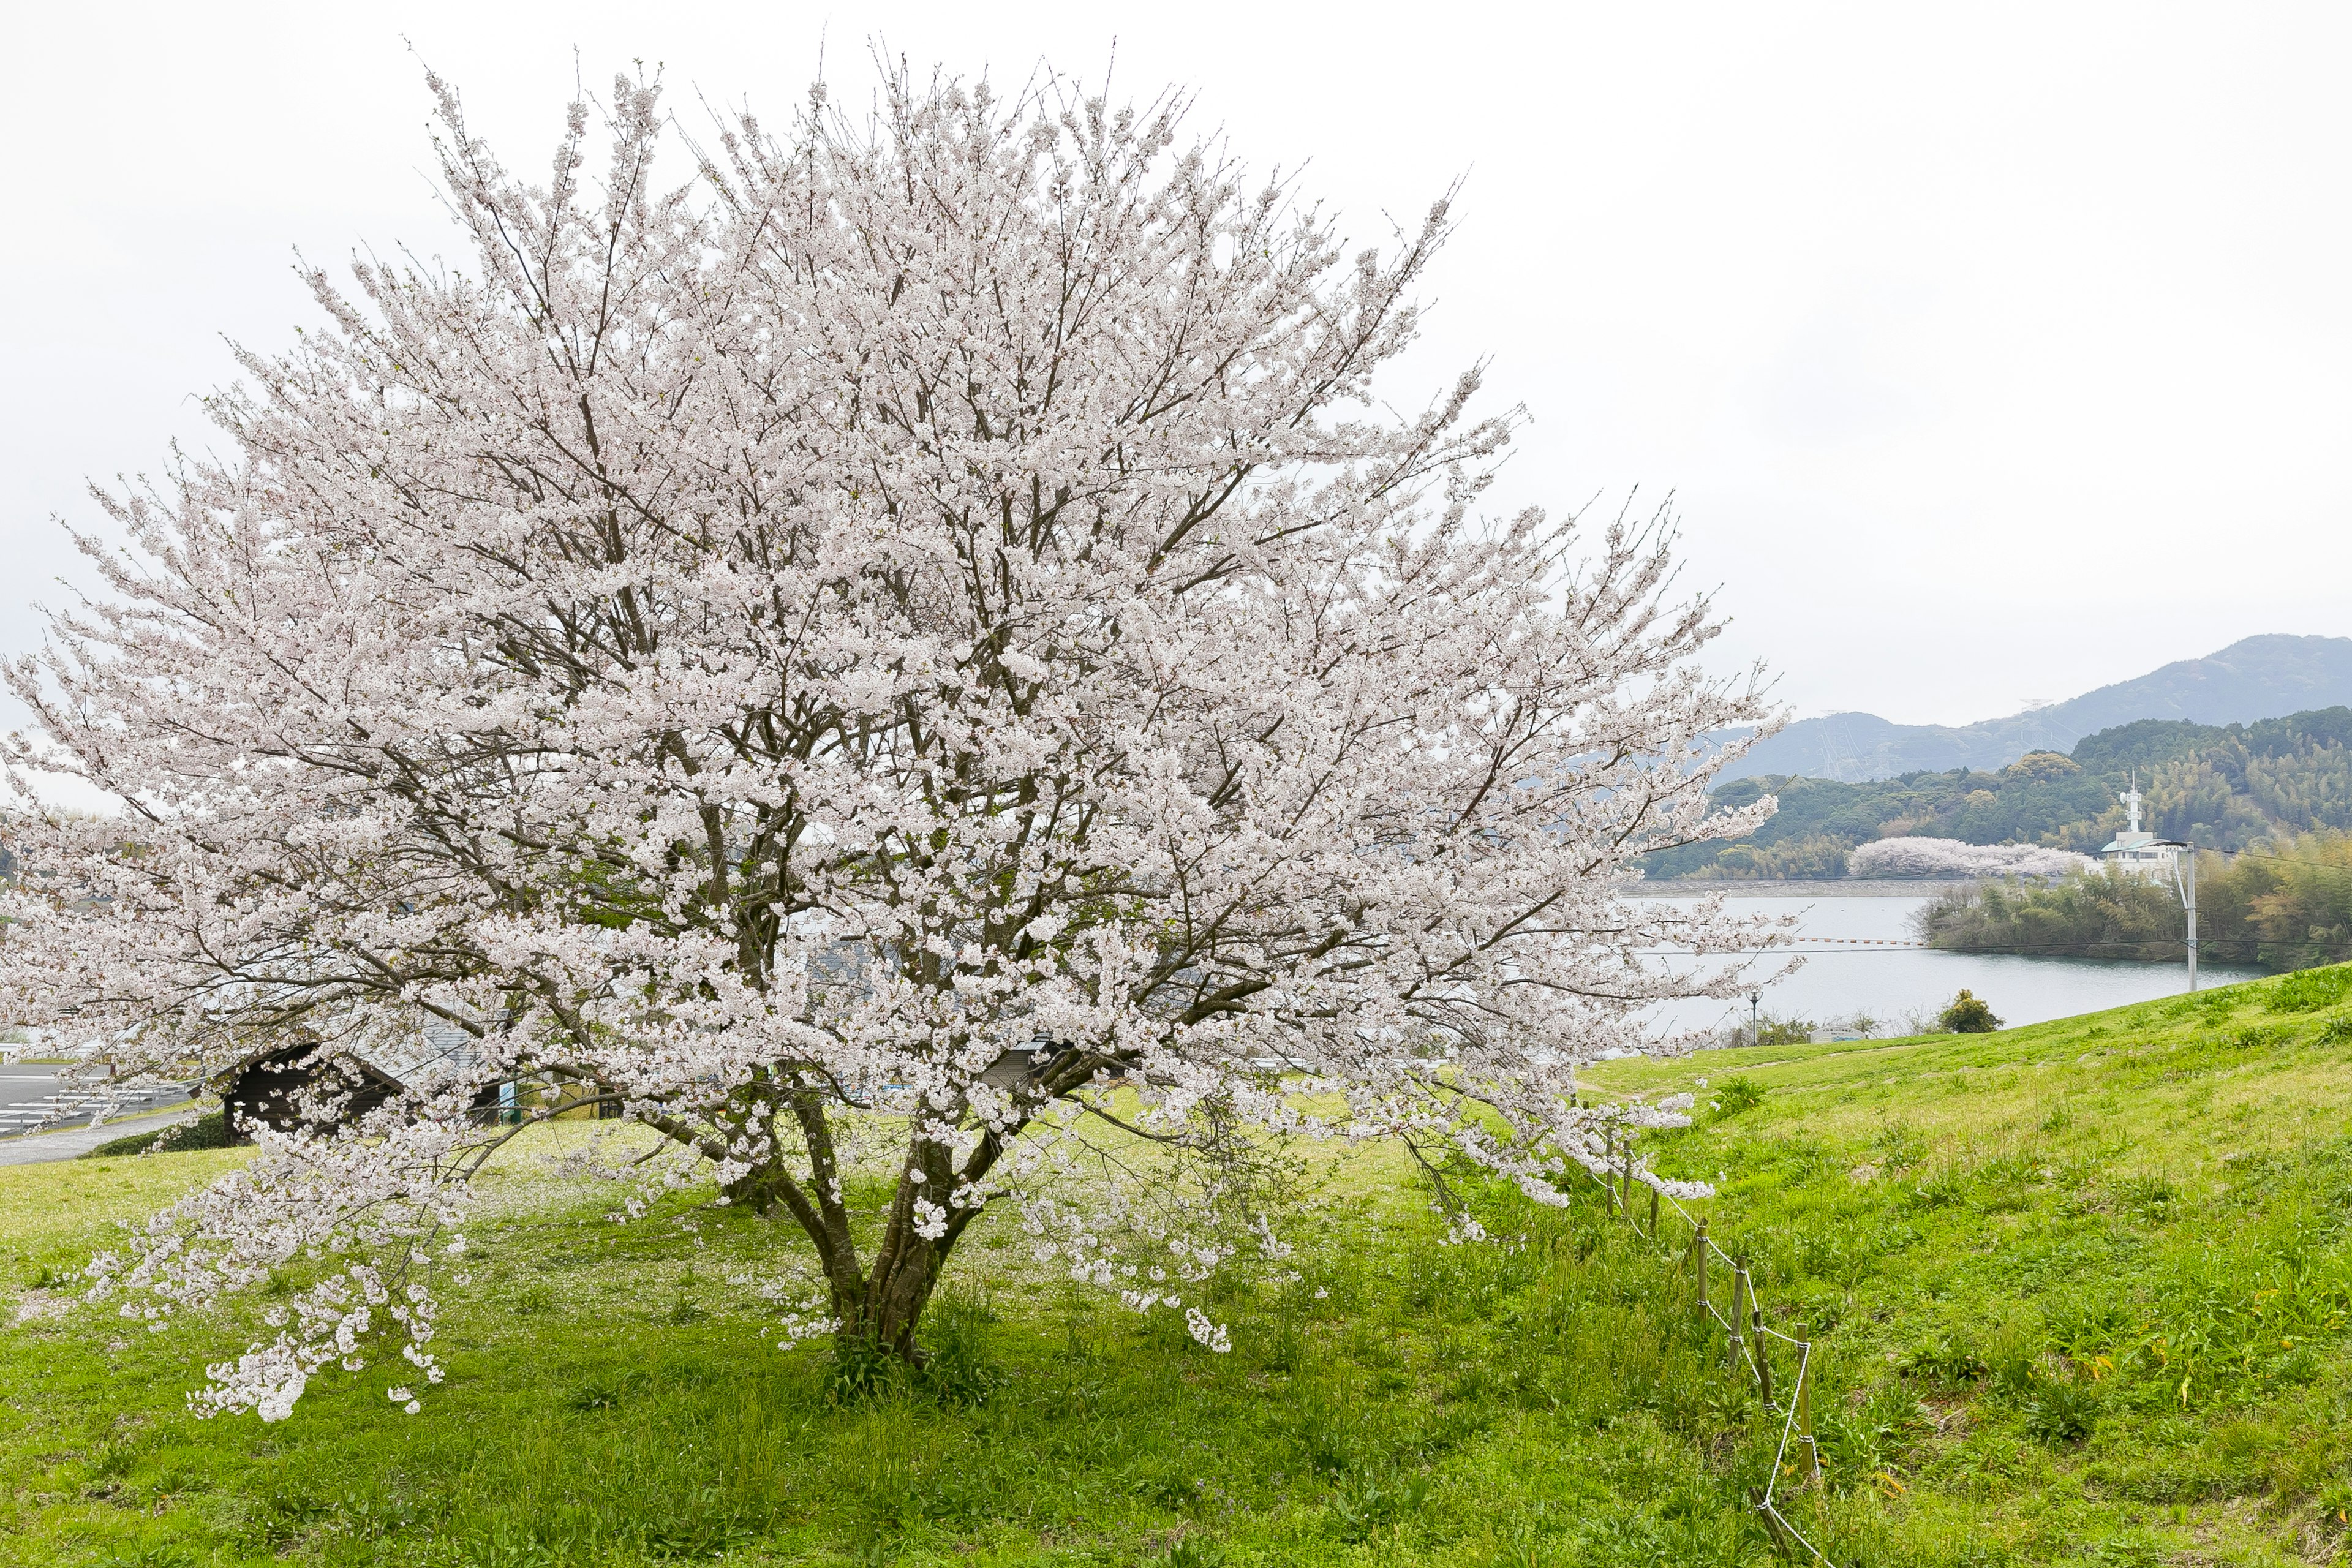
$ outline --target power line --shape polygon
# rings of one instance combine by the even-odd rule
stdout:
[[[1930,943],[1889,943],[1878,946],[1834,947],[1785,947],[1738,950],[1647,949],[1645,952],[1704,957],[1736,956],[1819,955],[1835,953],[1889,955],[1905,952],[1959,952],[1990,955],[2058,956],[2084,956],[2087,948],[2141,948],[2156,946],[2185,946],[2184,938],[2150,937],[2143,939],[2119,939],[2084,943],[2028,946],[1974,947],[1940,946]],[[2200,939],[2200,948],[2209,951],[2217,945],[2234,944],[2237,939]]]
[[[2352,874],[2352,866],[2272,855],[2258,851],[2212,849],[2206,852],[2230,858],[2248,858],[2336,872],[2340,874]]]

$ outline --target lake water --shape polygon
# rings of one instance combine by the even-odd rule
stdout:
[[[2185,963],[2154,964],[2105,960],[1982,954],[1893,947],[1806,953],[1801,969],[1764,987],[1761,1008],[1767,1014],[1822,1023],[1864,1012],[1882,1022],[1882,1036],[1909,1014],[1934,1015],[1963,987],[1972,991],[2010,1026],[2031,1024],[2180,994],[2186,990]],[[1926,894],[1902,890],[1856,896],[1859,889],[1811,893],[1783,888],[1765,896],[1728,896],[1725,906],[1732,914],[1799,915],[1800,924],[1792,946],[1803,950],[1813,940],[1916,941],[1911,918],[1930,900]],[[1707,1028],[1748,1017],[1745,997],[1735,1003],[1700,1000],[1664,1005],[1656,1012],[1661,1028]],[[2260,977],[2259,967],[2200,964],[2200,988]],[[1785,961],[1774,955],[1750,961],[1760,973],[1770,973]],[[1665,901],[1686,906],[1696,900],[1672,897]]]

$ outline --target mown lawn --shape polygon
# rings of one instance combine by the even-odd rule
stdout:
[[[385,1400],[391,1371],[321,1376],[289,1422],[190,1419],[181,1404],[203,1361],[242,1348],[236,1322],[187,1323],[153,1335],[87,1308],[64,1311],[66,1279],[110,1228],[243,1156],[215,1152],[0,1170],[0,1562],[33,1563],[1730,1563],[1772,1560],[1745,1499],[1769,1469],[1773,1433],[1692,1308],[1688,1279],[1580,1189],[1566,1213],[1480,1191],[1492,1244],[1456,1247],[1392,1163],[1370,1152],[1310,1159],[1323,1185],[1296,1226],[1297,1278],[1230,1281],[1213,1304],[1233,1332],[1229,1355],[1033,1271],[1015,1227],[992,1218],[932,1328],[940,1385],[844,1398],[824,1348],[775,1349],[773,1294],[798,1268],[788,1232],[740,1212],[693,1207],[615,1228],[605,1194],[562,1183],[526,1153],[499,1168],[470,1267],[444,1317],[451,1381],[414,1417]],[[1617,1063],[1594,1077],[1612,1089],[1696,1087],[1722,1106],[1664,1144],[1667,1168],[1728,1179],[1708,1210],[1717,1237],[1748,1257],[1775,1321],[1811,1323],[1825,1353],[1815,1404],[1830,1489],[1790,1505],[1842,1565],[2336,1562],[2352,1496],[2352,1235],[2347,969],[1983,1037],[1712,1054],[1680,1063]]]

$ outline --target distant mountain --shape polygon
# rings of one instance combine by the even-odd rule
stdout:
[[[1726,768],[1722,779],[1790,774],[1847,782],[1884,779],[1925,770],[1997,769],[2034,750],[2068,751],[2085,735],[2145,719],[2179,720],[2211,725],[2246,722],[2352,702],[2352,638],[2266,635],[2246,638],[2205,658],[2179,661],[2145,675],[2040,709],[1966,726],[1906,725],[1858,711],[1795,721]]]
[[[2231,853],[2307,833],[2352,833],[2352,705],[2217,727],[2178,719],[2139,720],[2085,736],[2068,755],[2035,752],[1997,770],[1921,771],[1889,780],[1842,782],[1812,777],[1753,776],[1725,783],[1711,793],[1717,806],[1737,809],[1774,795],[1779,810],[1752,834],[1733,841],[1702,841],[1645,856],[1644,874],[1653,880],[1688,877],[1740,880],[1836,879],[1848,874],[1850,852],[1862,846],[1914,837],[2094,853],[2128,826],[2120,795],[2130,783],[2143,791],[2144,826],[2163,837]],[[2334,934],[2352,942],[2352,921]]]

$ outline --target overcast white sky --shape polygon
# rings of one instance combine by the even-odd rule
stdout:
[[[637,58],[662,68],[682,117],[697,94],[786,111],[826,58],[838,97],[865,96],[871,37],[918,61],[1023,79],[1038,61],[1098,77],[1117,43],[1117,80],[1138,96],[1178,80],[1253,166],[1292,165],[1368,240],[1466,174],[1462,230],[1434,279],[1437,311],[1415,367],[1433,386],[1465,360],[1491,353],[1497,401],[1525,403],[1536,419],[1507,474],[1506,504],[1675,493],[1686,525],[1687,576],[1734,618],[1720,661],[1767,660],[1799,713],[1860,708],[1907,721],[1966,721],[2060,698],[2263,631],[2352,635],[2352,9],[2338,5],[1302,5],[558,4],[330,5],[12,6],[0,32],[14,69],[0,110],[9,190],[0,268],[0,650],[37,638],[31,605],[75,565],[53,517],[91,521],[84,479],[160,467],[171,439],[205,440],[192,396],[231,375],[223,337],[274,349],[311,315],[289,270],[292,250],[337,260],[360,245],[440,248],[419,57],[462,86],[473,118],[517,167],[543,166],[579,64],[593,87]]]

